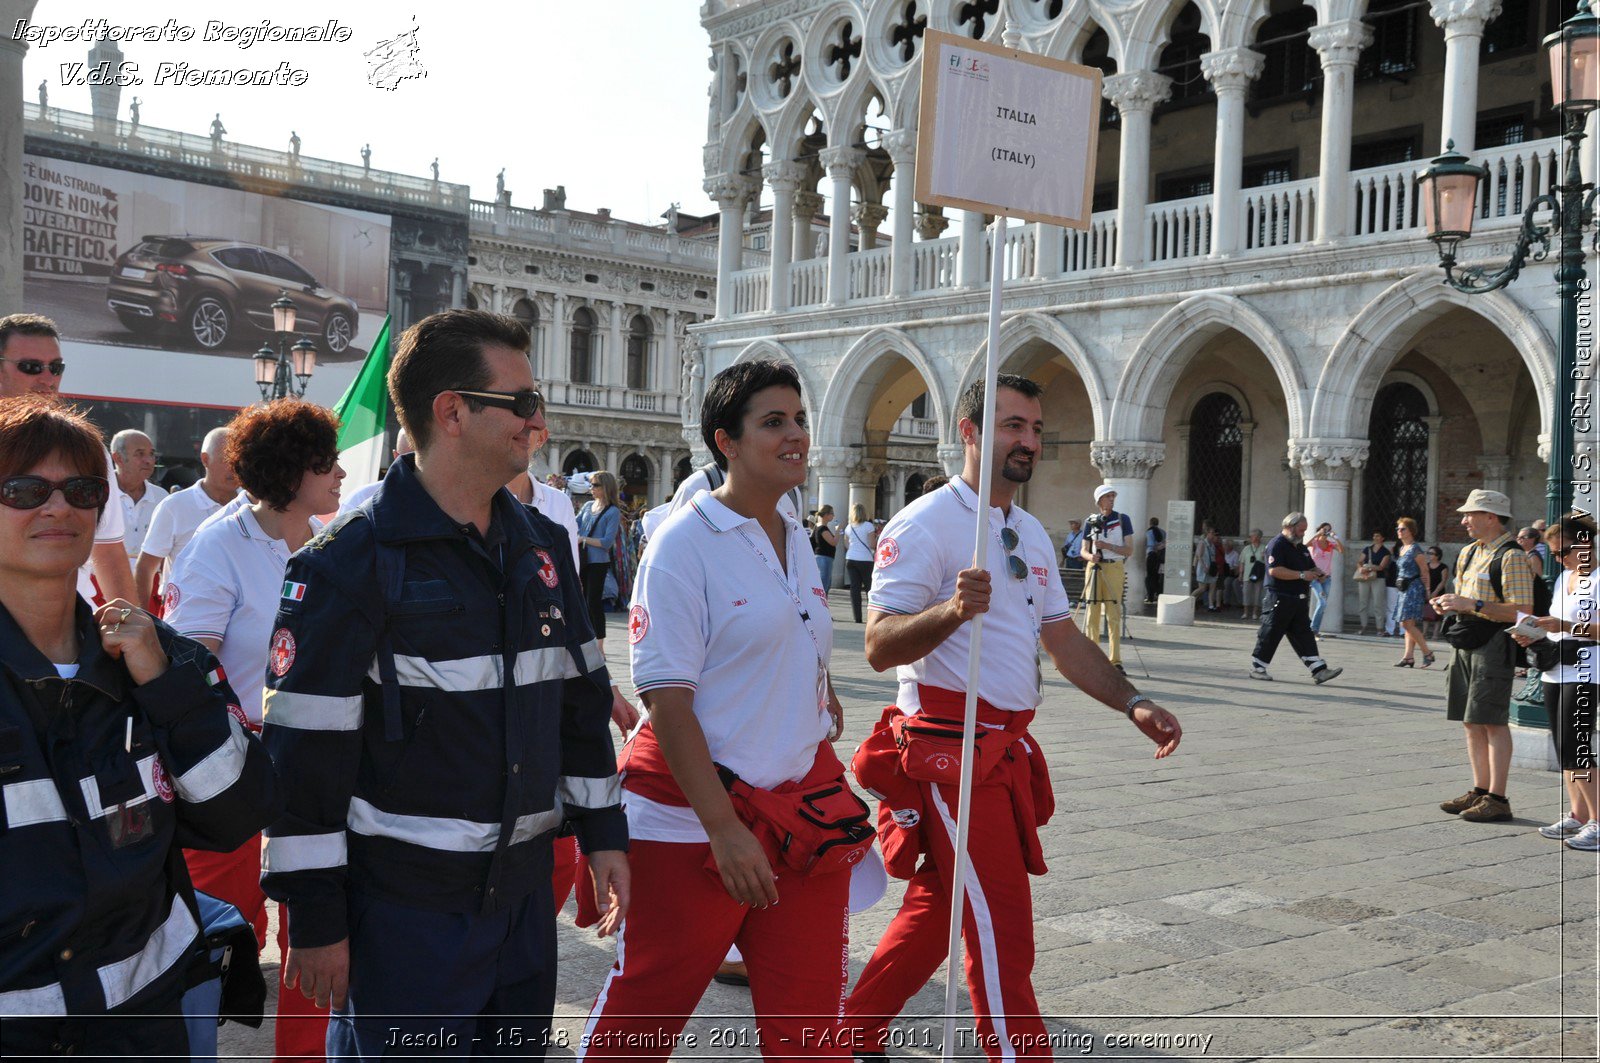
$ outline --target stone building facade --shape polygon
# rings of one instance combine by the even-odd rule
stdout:
[[[704,185],[722,212],[716,319],[698,329],[711,371],[762,354],[794,361],[813,403],[815,484],[823,502],[871,501],[883,473],[872,452],[919,395],[933,424],[939,461],[952,472],[961,458],[952,408],[984,363],[990,255],[1003,255],[1002,371],[1025,372],[1046,385],[1047,448],[1022,501],[1058,536],[1092,507],[1092,486],[1108,480],[1137,525],[1186,497],[1227,535],[1274,529],[1284,511],[1300,507],[1356,540],[1406,514],[1421,521],[1427,541],[1463,541],[1454,510],[1474,486],[1507,491],[1522,523],[1541,515],[1556,382],[1557,297],[1550,262],[1532,262],[1512,286],[1468,298],[1443,284],[1435,246],[1425,238],[1415,177],[1448,140],[1489,169],[1476,236],[1461,248],[1465,261],[1504,261],[1527,206],[1559,179],[1562,146],[1539,39],[1559,26],[1560,5],[1531,0],[1025,0],[710,0],[701,12],[715,58]],[[1086,232],[1013,222],[997,240],[982,215],[921,207],[913,201],[920,50],[926,30],[941,29],[1097,67],[1105,75],[1093,216]],[[835,232],[826,259],[800,258],[781,237],[799,199],[821,193]],[[736,229],[750,199],[772,204],[772,257],[760,265],[744,259]],[[849,219],[865,215],[891,233],[887,246],[851,250]],[[1130,599],[1142,592],[1143,565],[1131,565]]]

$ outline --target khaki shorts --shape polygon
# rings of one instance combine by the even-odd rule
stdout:
[[[1515,662],[1513,644],[1504,634],[1497,633],[1488,644],[1476,650],[1455,649],[1447,674],[1447,719],[1469,724],[1504,726],[1509,724],[1509,708],[1513,691]]]

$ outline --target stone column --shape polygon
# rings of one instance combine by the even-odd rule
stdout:
[[[1350,488],[1355,470],[1365,466],[1370,446],[1366,439],[1301,439],[1289,441],[1289,464],[1299,472],[1305,488],[1304,510],[1312,529],[1324,521],[1330,523],[1335,534],[1349,547],[1351,536],[1349,517]],[[1344,615],[1347,559],[1335,554],[1329,586],[1329,596],[1322,622],[1322,629],[1336,635],[1342,632]]]
[[[849,522],[850,472],[857,459],[856,451],[845,447],[812,447],[808,461],[817,474],[819,507],[831,504],[841,528]],[[841,534],[834,568],[832,586],[837,587],[845,586],[844,571],[844,538]]]
[[[1428,430],[1428,454],[1426,498],[1426,510],[1423,516],[1424,530],[1423,538],[1437,543],[1443,537],[1438,533],[1441,529],[1438,514],[1438,497],[1440,482],[1440,455],[1442,442],[1440,432],[1444,418],[1438,415],[1430,415],[1422,418]],[[1358,535],[1368,533],[1372,529],[1363,529],[1357,526]]]
[[[651,448],[647,454],[654,466],[655,474],[651,489],[650,506],[660,505],[670,500],[672,492],[671,450],[663,448]]]
[[[913,235],[916,218],[915,189],[915,169],[916,137],[912,130],[893,130],[883,136],[883,145],[893,163],[893,218],[891,280],[891,294],[896,297],[908,297],[914,289]]]
[[[795,193],[793,207],[793,260],[798,262],[815,257],[815,241],[813,226],[816,215],[821,211],[823,204],[823,197],[811,189],[803,189]]]
[[[987,242],[984,214],[974,211],[962,211],[960,234],[957,262],[958,287],[971,288],[985,285],[987,278],[987,263],[986,254]]]
[[[1036,279],[1046,279],[1060,275],[1064,267],[1064,231],[1062,227],[1040,223],[1035,225],[1035,249],[1032,275]]]
[[[844,147],[830,147],[821,151],[821,159],[831,183],[828,287],[828,303],[835,306],[844,304],[849,298],[848,260],[850,243],[851,199],[854,173],[866,155],[859,149]]]
[[[878,246],[878,229],[889,214],[889,208],[881,203],[862,202],[855,205],[852,210],[852,217],[857,226],[860,250],[872,250]]]
[[[771,228],[769,309],[774,313],[786,311],[791,304],[790,268],[794,245],[794,197],[805,174],[804,168],[798,164],[789,162],[767,164],[763,172],[773,193],[773,208]]]
[[[553,311],[548,331],[546,366],[546,379],[571,381],[570,353],[570,342],[566,335],[566,296],[557,291],[553,296]]]
[[[1500,454],[1484,454],[1477,457],[1477,464],[1483,475],[1483,489],[1497,491],[1508,495],[1511,481],[1512,461],[1508,455]]]
[[[732,275],[742,268],[743,223],[742,218],[744,204],[751,194],[750,180],[736,174],[726,174],[706,179],[703,187],[707,195],[719,205],[718,253],[718,271],[715,304],[715,315],[719,320],[731,316],[734,296]]]
[[[1373,39],[1372,29],[1357,18],[1313,26],[1309,31],[1307,43],[1318,52],[1324,73],[1317,201],[1317,242],[1335,241],[1349,235],[1350,209],[1350,150],[1355,70],[1360,52]]]
[[[627,308],[624,304],[613,301],[610,307],[610,316],[607,337],[608,350],[602,353],[602,371],[598,379],[614,387],[625,388],[627,383],[626,370],[626,349],[624,345],[624,319],[627,315]]]
[[[506,293],[504,284],[493,284],[492,289],[490,311],[496,314],[504,314],[506,310]]]
[[[668,308],[664,312],[664,330],[659,349],[659,358],[658,371],[653,375],[654,386],[653,390],[670,395],[672,390],[672,382],[681,378],[678,350],[678,336],[677,313],[675,309]]]
[[[615,476],[619,476],[621,463],[623,456],[622,448],[619,444],[606,443],[604,447],[604,468]]]
[[[1244,421],[1239,424],[1242,439],[1241,452],[1240,511],[1240,536],[1248,536],[1251,526],[1252,478],[1253,452],[1253,433],[1257,426],[1256,422]]]
[[[1201,55],[1201,71],[1212,84],[1217,97],[1211,241],[1211,257],[1226,257],[1239,250],[1241,230],[1240,209],[1245,117],[1245,97],[1251,82],[1259,76],[1264,66],[1264,55],[1248,48],[1239,47]]]
[[[1440,151],[1453,139],[1456,151],[1471,155],[1475,149],[1480,43],[1486,24],[1501,14],[1502,0],[1432,0],[1430,13],[1434,22],[1444,30],[1446,50]]]
[[[1126,587],[1123,604],[1136,612],[1145,598],[1144,532],[1149,518],[1149,481],[1154,471],[1165,459],[1165,445],[1159,442],[1137,441],[1122,442],[1096,441],[1091,444],[1091,462],[1100,470],[1105,482],[1117,491],[1116,509],[1129,517],[1133,527],[1133,552],[1125,561]]]
[[[1145,261],[1147,238],[1145,214],[1149,199],[1151,118],[1154,107],[1171,96],[1171,78],[1149,71],[1136,71],[1112,75],[1104,79],[1103,94],[1117,108],[1121,121],[1119,177],[1118,234],[1117,265],[1128,269]]]
[[[862,467],[854,471],[850,477],[849,488],[850,513],[856,504],[863,505],[869,519],[876,517],[876,497],[878,478],[870,475],[874,469]]]

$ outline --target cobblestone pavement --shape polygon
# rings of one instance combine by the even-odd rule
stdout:
[[[1466,824],[1436,809],[1469,785],[1460,728],[1443,720],[1443,670],[1395,670],[1399,641],[1326,639],[1323,653],[1346,674],[1317,688],[1285,646],[1270,685],[1245,678],[1253,627],[1215,621],[1174,629],[1135,617],[1125,661],[1137,684],[1179,715],[1186,731],[1181,750],[1164,762],[1122,717],[1085,699],[1058,677],[1046,683],[1046,700],[1032,730],[1048,754],[1059,810],[1042,835],[1051,873],[1034,881],[1037,991],[1060,1058],[1083,1055],[1154,1059],[1363,1059],[1596,1058],[1597,933],[1600,896],[1594,855],[1573,852],[1533,832],[1565,809],[1558,775],[1513,769],[1509,795],[1518,818],[1510,824]],[[849,622],[847,601],[835,594],[835,683],[850,720],[842,749],[853,748],[892,696],[893,677],[874,674],[863,662],[861,628]],[[574,1040],[612,957],[610,947],[572,926],[570,905],[560,918],[558,1028]],[[697,1039],[676,1058],[755,1058],[748,991],[712,985],[686,1031]],[[897,1058],[938,1058],[943,972],[895,1028]],[[896,908],[901,885],[893,881],[884,901],[852,922],[852,974],[858,973]],[[270,1056],[270,1034],[224,1027],[224,1052]],[[625,640],[608,645],[617,675],[627,676]]]

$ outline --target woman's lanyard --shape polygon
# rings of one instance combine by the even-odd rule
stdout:
[[[780,571],[776,564],[742,526],[734,529],[778,583],[797,611],[802,624],[813,644],[817,661],[817,696],[819,710],[825,713],[830,711],[828,696],[828,673],[827,664],[808,609],[790,582],[786,574]],[[788,523],[784,521],[785,535],[788,536]]]

